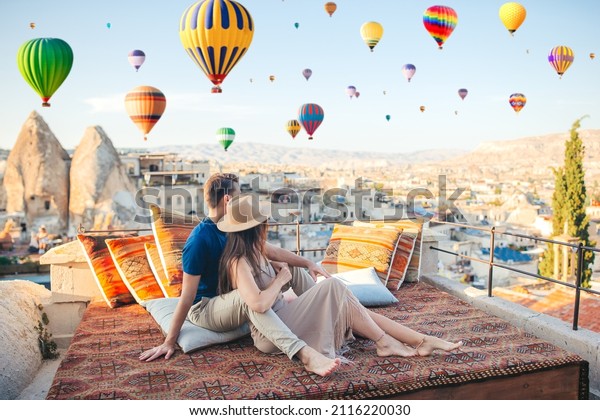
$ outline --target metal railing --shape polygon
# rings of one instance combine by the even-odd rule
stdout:
[[[485,232],[490,235],[490,255],[488,260],[461,254],[447,250],[438,247],[430,246],[430,249],[440,252],[456,256],[460,258],[489,265],[488,274],[488,284],[487,291],[488,297],[492,297],[494,267],[502,268],[506,270],[564,286],[575,290],[572,330],[578,330],[578,325],[581,296],[581,290],[593,294],[600,295],[600,291],[589,288],[583,288],[581,285],[583,277],[584,263],[584,251],[600,252],[600,249],[586,246],[581,242],[577,244],[542,238],[516,233],[504,231],[498,231],[495,227],[487,228],[437,220],[432,220],[433,223],[449,225],[457,227],[477,230]],[[504,264],[496,262],[494,260],[495,239],[497,235],[501,235],[510,236],[569,247],[577,253],[577,261],[575,269],[575,284],[529,272]]]

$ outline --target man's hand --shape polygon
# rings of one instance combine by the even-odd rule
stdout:
[[[317,276],[319,275],[323,276],[326,278],[328,278],[332,276],[324,269],[319,265],[311,261],[310,261],[307,267],[309,273],[315,282],[317,281]]]
[[[175,351],[175,346],[167,343],[164,343],[159,346],[157,346],[144,352],[139,356],[139,360],[144,361],[150,361],[155,359],[165,354],[165,359],[169,359]]]

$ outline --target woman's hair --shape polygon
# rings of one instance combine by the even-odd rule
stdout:
[[[238,261],[245,258],[248,262],[255,276],[260,274],[261,260],[265,254],[265,247],[267,231],[268,228],[266,223],[262,223],[252,228],[238,232],[231,232],[227,234],[227,242],[221,257],[219,266],[218,285],[217,293],[220,295],[230,292],[232,290],[232,278],[233,274],[232,269]]]
[[[239,190],[239,178],[237,175],[230,173],[215,173],[209,177],[204,187],[204,199],[209,208],[216,208],[224,195],[231,195],[234,191]]]

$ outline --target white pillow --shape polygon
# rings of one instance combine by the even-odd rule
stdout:
[[[235,340],[249,334],[249,327],[246,323],[237,329],[225,332],[216,332],[197,326],[186,320],[181,329],[177,342],[185,354],[202,348]],[[178,302],[180,298],[160,298],[147,301],[144,306],[146,310],[150,313],[165,334],[169,331],[171,320]]]
[[[386,287],[381,281],[376,271],[372,266],[367,268],[354,270],[332,275],[341,280],[349,288],[363,306],[382,306],[399,302],[396,298]],[[323,281],[324,277],[318,277],[317,282]]]

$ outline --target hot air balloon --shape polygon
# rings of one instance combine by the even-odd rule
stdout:
[[[299,23],[297,22],[295,22],[294,25],[297,30],[299,27]]]
[[[274,83],[275,77],[274,75],[270,75],[269,78],[269,79],[272,83],[273,81]]]
[[[460,99],[464,100],[468,93],[468,90],[464,88],[462,88],[458,90],[458,95],[462,98]]]
[[[286,127],[287,132],[293,137],[291,138],[295,138],[298,133],[300,132],[301,128],[300,124],[298,120],[292,119],[287,122]]]
[[[251,78],[249,79],[250,83],[253,83],[253,78]]]
[[[566,46],[558,46],[553,48],[550,52],[548,56],[548,60],[559,76],[561,77],[571,65],[574,59],[574,55],[572,50]]]
[[[145,60],[145,54],[143,51],[139,50],[133,50],[129,52],[128,56],[128,60],[131,65],[135,68],[137,72]]]
[[[384,90],[383,93],[385,96],[387,92]]]
[[[307,68],[302,71],[302,74],[306,79],[308,81],[312,74],[312,70],[308,68]]]
[[[18,67],[23,77],[32,88],[39,94],[43,101],[42,106],[46,108],[50,106],[49,100],[64,81],[68,75],[71,69],[73,61],[73,53],[71,48],[66,42],[61,39],[55,38],[37,38],[25,42],[19,49],[17,55],[17,61]]]
[[[31,29],[34,29],[36,25],[35,24],[34,22],[31,22],[29,25]]]
[[[325,11],[329,14],[330,17],[332,17],[333,13],[336,11],[337,7],[336,3],[332,2],[326,2],[324,6]]]
[[[517,114],[525,105],[527,100],[525,96],[521,93],[515,93],[511,95],[510,94],[509,102],[511,106]]]
[[[109,30],[111,28],[111,24],[112,23],[108,22],[107,21],[106,26]]]
[[[594,54],[593,52],[589,54],[590,59],[592,59],[592,61],[595,57],[595,52]]]
[[[385,116],[386,120],[389,122],[391,118],[391,117],[389,114]]]
[[[357,93],[356,91],[354,96],[358,98],[359,98],[360,94],[361,93],[357,91]]]
[[[299,110],[299,114],[298,119],[300,123],[304,128],[309,136],[309,140],[313,139],[312,135],[320,125],[324,118],[324,112],[322,108],[318,105],[313,103],[308,103],[301,106]]]
[[[521,25],[524,21],[526,17],[526,10],[521,4],[514,2],[509,2],[502,5],[499,10],[499,16],[502,22],[511,35],[514,35],[514,33]]]
[[[244,6],[235,1],[225,0],[201,0],[188,7],[181,17],[179,31],[181,41],[190,58],[199,66],[209,79],[218,89],[212,89],[213,93],[220,91],[220,85],[232,69],[246,53],[252,41],[254,28],[254,24],[251,16]]]
[[[356,91],[356,87],[351,85],[346,88],[346,92],[349,96],[351,100],[354,95],[355,95]]]
[[[421,112],[424,112],[426,109],[426,107],[424,106],[420,106],[419,108]]]
[[[225,152],[230,146],[233,142],[235,137],[235,131],[231,128],[224,127],[217,130],[216,135],[217,140],[222,146]]]
[[[157,88],[150,86],[139,86],[128,92],[125,98],[125,107],[128,114],[131,119],[144,135],[144,140],[147,140],[147,135],[158,121],[161,117],[166,107],[166,99],[163,93]]]
[[[372,53],[374,48],[378,44],[383,34],[383,29],[382,25],[377,22],[370,21],[363,24],[360,29],[361,36],[363,40],[367,45],[370,49]]]
[[[437,43],[441,50],[444,43],[453,31],[457,24],[458,18],[456,12],[452,8],[445,6],[431,6],[424,12],[423,21],[425,28]]]
[[[412,64],[405,64],[402,68],[402,72],[406,79],[410,82],[416,71],[416,67]]]

